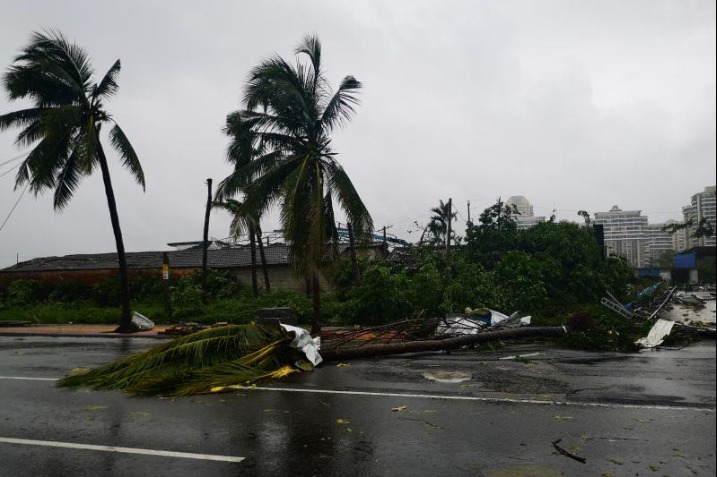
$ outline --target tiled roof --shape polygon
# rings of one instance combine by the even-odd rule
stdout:
[[[102,254],[82,254],[59,257],[47,257],[34,259],[17,264],[2,270],[2,272],[22,272],[114,269],[118,268],[117,253],[104,253]],[[251,266],[250,247],[238,247],[213,250],[208,250],[208,267],[213,268],[235,268]],[[177,251],[168,251],[170,266],[178,268],[202,268],[202,249],[197,249]],[[126,252],[126,258],[129,268],[161,268],[163,261],[163,252]],[[264,248],[268,265],[288,265],[288,247],[284,245],[272,245]],[[261,260],[257,250],[257,261]]]

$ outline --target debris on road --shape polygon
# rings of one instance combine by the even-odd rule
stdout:
[[[557,440],[552,442],[553,447],[561,454],[584,464],[586,463],[586,459],[582,457],[576,455],[564,449],[558,445],[562,440],[563,439],[559,439]]]
[[[662,319],[658,319],[646,337],[641,338],[635,343],[645,348],[654,348],[662,344],[667,336],[672,332],[675,322]]]

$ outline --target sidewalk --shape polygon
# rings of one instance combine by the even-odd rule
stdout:
[[[156,325],[152,330],[127,334],[114,333],[117,325],[109,325],[75,324],[41,325],[32,324],[21,326],[3,326],[0,322],[0,336],[72,336],[95,337],[130,337],[161,338],[163,339],[177,337],[172,335],[159,334],[165,331],[171,325]]]

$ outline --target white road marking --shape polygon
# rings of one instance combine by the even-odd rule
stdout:
[[[0,376],[0,379],[13,380],[22,380],[43,381],[57,381],[57,379],[55,378],[51,378],[29,377],[18,377],[4,376]]]
[[[256,387],[246,387],[247,390],[305,393],[331,394],[365,396],[410,398],[444,400],[469,401],[491,403],[509,403],[543,405],[603,408],[637,409],[656,410],[671,410],[716,412],[713,408],[682,406],[638,405],[614,403],[581,402],[502,398],[491,398],[472,396],[440,395],[425,394],[349,391],[314,389],[305,389],[270,387]]]
[[[86,450],[123,453],[165,457],[182,458],[228,462],[240,462],[246,459],[242,457],[178,452],[135,448],[81,444],[64,442],[48,441],[26,439],[8,438],[0,437],[0,443],[27,445]]]
[[[709,408],[694,406],[641,405],[635,404],[588,402],[562,401],[506,398],[497,398],[473,396],[425,394],[355,391],[348,391],[324,389],[291,388],[273,387],[248,386],[239,390],[244,391],[262,391],[345,395],[358,396],[389,397],[441,400],[468,401],[490,403],[507,403],[541,405],[561,406],[591,408],[634,409],[657,410],[699,411],[704,412],[716,412],[716,408]],[[18,377],[8,377],[0,376],[0,380],[4,379],[21,380],[56,381],[58,379],[48,378]]]

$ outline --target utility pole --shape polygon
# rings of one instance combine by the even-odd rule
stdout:
[[[206,287],[208,268],[208,237],[210,213],[212,204],[212,179],[208,178],[206,183],[207,183],[208,192],[205,216],[203,238],[203,254],[201,286],[202,288],[202,297],[204,304],[208,303],[208,295]]]
[[[451,239],[452,211],[452,198],[449,198],[448,205],[447,203],[448,209],[447,225],[446,242],[446,260],[449,265],[450,261],[450,243]]]
[[[470,201],[471,200],[467,201],[467,222],[470,223],[471,223],[470,206]]]

